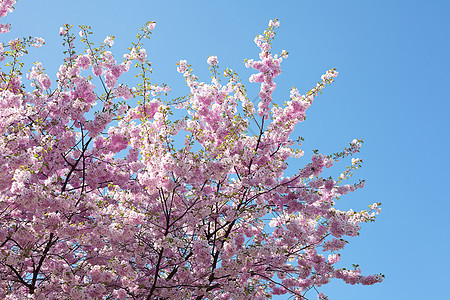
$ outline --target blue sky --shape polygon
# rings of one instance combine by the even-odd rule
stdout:
[[[446,294],[445,288],[449,280],[450,261],[447,251],[450,245],[450,198],[448,194],[450,166],[449,146],[450,72],[449,1],[382,0],[378,1],[235,1],[128,1],[93,1],[19,0],[14,13],[2,20],[13,24],[12,32],[2,37],[3,41],[16,36],[40,36],[48,41],[44,47],[30,51],[29,61],[42,61],[49,74],[54,76],[60,63],[62,48],[58,31],[63,23],[92,25],[96,41],[102,41],[108,34],[117,36],[113,51],[119,59],[141,26],[148,20],[156,20],[157,26],[151,39],[145,45],[154,68],[153,83],[166,83],[172,87],[171,96],[176,97],[188,93],[183,77],[176,72],[176,61],[187,59],[201,80],[207,82],[210,76],[206,62],[208,56],[217,54],[221,68],[229,67],[237,71],[245,83],[251,72],[242,63],[245,58],[257,58],[258,49],[253,42],[254,37],[265,29],[270,19],[277,18],[282,22],[273,45],[276,52],[286,49],[290,56],[283,64],[283,74],[277,77],[276,102],[281,103],[288,99],[290,87],[295,86],[303,93],[314,86],[326,70],[335,67],[340,73],[335,83],[324,91],[308,112],[306,121],[294,133],[305,137],[305,158],[290,167],[296,170],[309,160],[313,148],[326,154],[342,149],[354,138],[363,138],[365,142],[360,155],[365,164],[357,176],[366,180],[366,187],[341,200],[342,208],[364,209],[373,202],[383,202],[383,210],[376,222],[363,226],[360,237],[353,239],[342,254],[341,266],[359,263],[364,274],[385,273],[384,283],[369,287],[351,286],[337,281],[322,289],[333,299],[436,299]],[[248,90],[255,95],[258,87],[247,84]]]

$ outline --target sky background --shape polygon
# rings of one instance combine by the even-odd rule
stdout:
[[[295,86],[303,93],[313,87],[325,71],[334,67],[340,72],[336,82],[326,88],[307,113],[307,120],[299,125],[294,135],[304,137],[305,157],[290,165],[291,170],[296,170],[309,161],[312,148],[326,154],[339,151],[355,138],[363,138],[365,142],[359,156],[365,163],[356,176],[366,180],[366,187],[339,201],[342,208],[365,209],[371,203],[382,202],[382,213],[375,223],[364,224],[359,237],[350,239],[350,243],[342,253],[341,266],[360,265],[364,274],[384,273],[386,277],[383,283],[372,286],[351,286],[337,280],[321,289],[332,299],[435,299],[445,297],[449,280],[450,214],[449,180],[450,166],[449,146],[450,54],[449,16],[450,1],[379,0],[375,1],[212,1],[78,1],[19,0],[14,13],[1,20],[12,24],[12,31],[1,37],[3,42],[17,36],[41,36],[48,42],[44,47],[30,51],[28,62],[41,61],[54,81],[63,51],[58,29],[63,23],[92,25],[95,41],[102,41],[108,35],[116,35],[116,42],[112,50],[119,61],[142,24],[155,19],[157,25],[151,39],[145,43],[149,60],[153,63],[154,72],[151,78],[154,83],[166,83],[173,88],[170,97],[184,96],[188,91],[181,74],[177,73],[175,63],[184,58],[191,64],[200,81],[209,82],[210,76],[206,59],[217,54],[221,70],[227,67],[237,71],[248,89],[251,100],[257,93],[259,85],[247,83],[252,70],[244,68],[243,59],[258,58],[259,50],[253,42],[254,37],[264,31],[270,19],[277,18],[281,21],[273,46],[274,52],[288,50],[289,56],[282,64],[283,74],[276,78],[277,88],[274,101],[280,104],[289,98],[290,87]],[[309,299],[317,299],[312,292]]]

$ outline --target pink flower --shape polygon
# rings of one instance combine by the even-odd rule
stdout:
[[[122,75],[123,71],[123,67],[119,65],[120,66],[112,66],[110,69],[112,75],[117,79]]]
[[[121,299],[125,299],[127,298],[127,294],[125,290],[124,289],[120,289],[118,290],[114,290],[113,295],[118,299],[123,300]]]
[[[145,49],[140,49],[139,52],[139,54],[137,54],[137,58],[136,58],[139,62],[144,63],[147,56],[146,51]]]
[[[6,33],[10,31],[11,25],[9,24],[0,24],[0,33]]]
[[[278,28],[280,24],[280,23],[279,21],[275,19],[276,20],[270,20],[269,23],[269,27],[276,27]]]
[[[326,191],[330,192],[333,188],[335,184],[334,180],[333,179],[329,179],[325,181],[325,186],[324,186]]]
[[[49,88],[51,85],[51,81],[48,75],[44,74],[40,74],[38,78],[38,83],[41,88],[45,90]]]
[[[82,55],[77,58],[77,63],[80,68],[84,70],[88,69],[91,63],[91,62],[90,58],[86,55]]]
[[[113,89],[115,86],[117,82],[117,77],[112,74],[111,72],[107,72],[105,76],[105,82],[106,86],[110,89]]]
[[[112,47],[114,43],[114,36],[107,36],[104,41],[105,44],[109,45],[109,47]]]
[[[121,97],[126,100],[129,100],[133,95],[131,91],[128,87],[121,85],[117,87],[115,93],[116,97]]]
[[[341,259],[339,254],[330,254],[328,257],[328,261],[330,264],[334,264],[337,263]]]
[[[180,60],[178,63],[179,67],[178,65],[177,70],[179,73],[183,73],[187,71],[187,61],[185,60]]]
[[[92,71],[95,76],[99,76],[103,74],[103,68],[101,66],[97,65],[93,65],[92,70]]]
[[[45,40],[43,38],[35,37],[34,39],[34,43],[32,45],[33,47],[38,48],[42,46],[44,43],[45,45]]]
[[[207,63],[212,66],[216,66],[218,63],[217,56],[209,56],[207,60]]]
[[[153,30],[156,26],[156,22],[153,21],[151,22],[147,25],[147,27],[149,30]]]

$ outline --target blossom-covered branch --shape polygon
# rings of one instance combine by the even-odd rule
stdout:
[[[226,69],[222,79],[217,56],[206,58],[212,73],[211,83],[200,82],[186,60],[178,61],[177,71],[183,75],[189,90],[186,96],[163,102],[171,90],[166,84],[154,84],[150,77],[152,71],[143,42],[155,29],[155,22],[147,22],[119,63],[111,51],[115,36],[108,36],[96,47],[90,26],[81,26],[77,36],[69,24],[60,28],[65,57],[54,82],[42,63],[36,61],[23,81],[21,58],[30,46],[40,46],[45,42],[38,38],[16,39],[0,45],[3,62],[0,78],[0,299],[179,299],[267,299],[275,295],[290,293],[295,299],[306,299],[312,291],[336,278],[350,284],[374,284],[382,281],[382,275],[362,276],[359,267],[349,270],[334,266],[341,258],[339,251],[347,245],[346,236],[358,236],[361,223],[373,221],[380,210],[378,202],[363,211],[343,211],[336,208],[334,200],[361,187],[365,183],[343,184],[362,165],[362,160],[352,156],[360,150],[362,140],[354,140],[343,151],[328,155],[315,152],[293,176],[286,176],[288,158],[301,159],[304,154],[291,136],[296,126],[305,120],[306,111],[323,89],[334,81],[338,73],[334,68],[326,72],[315,87],[302,94],[294,87],[285,103],[274,98],[275,78],[282,72],[281,64],[288,55],[284,49],[280,55],[271,53],[271,43],[280,24],[278,20],[272,20],[264,34],[256,37],[255,42],[260,49],[259,60],[246,60],[245,65],[258,71],[249,77],[251,83],[260,83],[258,108],[254,108],[236,71]],[[322,177],[324,169],[332,167],[335,161],[352,158],[339,178]],[[0,17],[11,11],[15,1],[0,1]],[[124,81],[124,74],[133,72],[137,80]],[[256,120],[258,127],[256,134],[250,128],[250,120]],[[185,116],[174,120],[174,110],[182,110]],[[2,25],[0,31],[4,32],[10,26]]]

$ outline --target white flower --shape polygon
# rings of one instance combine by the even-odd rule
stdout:
[[[156,24],[154,21],[152,22],[150,22],[147,27],[149,30],[153,30],[155,28]]]
[[[361,159],[358,158],[354,159],[356,158],[352,158],[351,162],[352,160],[352,166],[353,166],[359,163],[360,161],[361,163]]]
[[[218,63],[217,56],[209,56],[207,60],[207,63],[212,66],[216,66]]]
[[[112,37],[108,36],[107,36],[104,41],[104,43],[109,45],[110,47],[113,46],[114,42]]]

